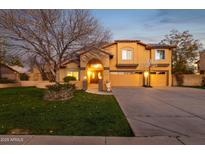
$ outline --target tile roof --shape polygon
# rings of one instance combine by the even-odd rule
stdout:
[[[176,46],[163,44],[147,44],[147,48],[152,48],[150,49],[155,48],[153,49],[158,48],[176,48]]]
[[[114,42],[110,43],[107,44],[102,47],[103,48],[105,48],[114,44],[122,42],[135,42],[142,45],[146,46],[147,49],[158,48],[171,48],[169,49],[177,47],[175,46],[167,45],[159,44],[147,44],[143,42],[142,42],[139,40],[115,40]]]

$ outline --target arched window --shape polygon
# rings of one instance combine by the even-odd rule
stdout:
[[[133,48],[122,48],[121,51],[122,56],[122,60],[132,60],[133,58]]]

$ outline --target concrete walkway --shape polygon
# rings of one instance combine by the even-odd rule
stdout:
[[[103,95],[112,95],[112,92],[100,91],[99,92],[98,85],[99,84],[91,84],[88,86],[88,90],[87,88],[86,92],[94,94]]]
[[[0,135],[0,145],[173,145],[194,144],[204,144],[205,142],[205,138],[200,138],[180,137],[162,137],[164,136],[158,137],[98,137],[88,136],[90,137],[84,136],[50,136],[30,135]]]
[[[87,93],[89,93],[101,95],[113,95],[112,92],[108,93],[108,92],[101,91],[90,89],[86,90]]]
[[[128,87],[126,88],[113,88],[113,93],[117,100],[118,100],[119,104],[130,124],[135,136],[141,137],[148,136],[146,137],[161,136],[168,136],[175,137],[179,136],[179,138],[183,143],[188,144],[196,144],[200,141],[200,144],[205,144],[205,141],[200,139],[198,140],[191,139],[191,143],[189,139],[192,138],[205,137],[205,90],[190,88],[133,88]]]

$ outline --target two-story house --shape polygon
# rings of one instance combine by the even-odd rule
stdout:
[[[129,86],[140,87],[145,85],[156,86],[172,86],[171,63],[171,51],[173,46],[154,44],[146,44],[138,40],[117,40],[112,43],[107,44],[101,48],[95,48],[81,53],[78,61],[72,61],[63,65],[65,66],[60,70],[59,77],[61,82],[65,76],[75,76],[81,86],[83,79],[87,81],[88,85],[98,84],[99,80],[102,80],[104,85],[107,81],[111,82],[111,86]]]

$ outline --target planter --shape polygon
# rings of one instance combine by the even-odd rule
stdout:
[[[56,85],[48,86],[48,90],[45,92],[44,96],[44,100],[53,101],[63,101],[71,99],[73,96],[74,90],[75,92],[75,87],[72,85],[63,85],[60,84]]]

